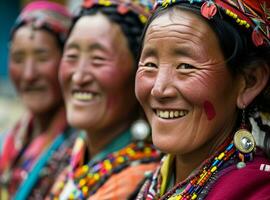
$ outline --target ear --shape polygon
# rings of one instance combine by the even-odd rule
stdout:
[[[242,109],[248,106],[261,92],[265,87],[268,82],[269,78],[270,72],[269,66],[265,63],[263,63],[263,65],[255,67],[251,67],[251,68],[245,70],[242,76],[241,85],[240,91],[237,100],[237,104],[238,108]]]

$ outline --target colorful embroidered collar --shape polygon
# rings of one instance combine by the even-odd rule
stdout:
[[[219,148],[213,156],[209,158],[196,170],[185,180],[179,183],[175,184],[175,186],[167,191],[168,176],[167,178],[166,174],[168,175],[169,168],[172,162],[171,156],[166,156],[162,159],[160,167],[156,170],[154,174],[144,183],[140,192],[137,197],[137,200],[158,200],[156,199],[165,200],[175,200],[204,199],[207,194],[209,189],[208,185],[212,185],[216,180],[218,176],[220,171],[230,165],[237,163],[238,167],[241,168],[242,161],[243,154],[236,149],[234,144],[231,139],[230,136]],[[253,159],[253,151],[252,153],[243,155],[248,162]],[[240,160],[241,162],[237,162]]]
[[[138,165],[138,164],[142,163],[157,162],[160,158],[160,152],[155,149],[152,144],[145,141],[132,141],[130,130],[128,130],[117,138],[111,143],[100,153],[94,157],[86,164],[83,160],[86,149],[83,135],[76,140],[72,154],[70,166],[67,168],[68,170],[64,176],[65,178],[57,181],[49,198],[86,199],[90,196],[96,193],[96,192],[111,176],[120,172],[124,169],[134,164]]]

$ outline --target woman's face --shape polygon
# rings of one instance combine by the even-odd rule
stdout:
[[[117,127],[132,116],[132,112],[136,103],[134,91],[134,62],[125,37],[121,30],[119,25],[111,22],[103,14],[97,14],[92,16],[84,16],[77,21],[65,46],[63,59],[62,59],[60,71],[60,78],[67,108],[67,114],[69,123],[76,127],[87,130],[88,132],[109,131],[113,128]]]
[[[43,114],[54,109],[62,103],[62,99],[60,87],[58,80],[58,73],[61,56],[61,52],[55,37],[47,31],[41,30],[34,30],[29,26],[23,26],[16,31],[12,40],[10,48],[9,70],[11,78],[15,85],[17,91],[21,98],[24,105],[34,114]]]
[[[181,10],[177,10],[170,14],[168,12],[160,16],[153,21],[146,32],[136,78],[136,95],[144,110],[151,125],[153,133],[153,141],[156,146],[165,152],[182,154],[189,153],[205,145],[214,145],[218,140],[223,139],[229,134],[235,121],[236,115],[236,101],[238,94],[239,82],[238,78],[231,76],[224,62],[224,58],[222,53],[216,36],[212,30],[202,19],[188,11]]]

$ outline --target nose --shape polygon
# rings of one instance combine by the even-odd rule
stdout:
[[[81,59],[76,68],[75,66],[75,70],[72,76],[72,82],[78,85],[83,85],[92,81],[93,79],[93,75],[91,69],[91,67],[88,63],[86,59]]]
[[[176,96],[177,95],[177,91],[173,83],[174,76],[172,70],[164,68],[159,68],[154,84],[151,91],[151,95],[156,98],[159,99],[163,99],[172,98]]]
[[[30,58],[26,59],[25,65],[23,69],[22,75],[24,79],[25,80],[27,81],[31,81],[37,78],[37,71],[36,67],[38,66],[35,66],[35,62],[33,58]]]

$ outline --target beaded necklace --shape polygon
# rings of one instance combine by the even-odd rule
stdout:
[[[229,164],[230,162],[238,157],[243,161],[243,154],[238,151],[235,146],[230,137],[222,144],[215,154],[215,155],[210,158],[203,163],[198,172],[184,181],[177,184],[164,195],[160,197],[161,176],[160,175],[161,166],[159,167],[151,178],[151,180],[146,181],[140,192],[137,197],[137,200],[145,199],[148,200],[160,199],[161,200],[187,200],[191,199],[194,200],[199,198],[202,199],[205,197],[205,194],[201,194],[204,190],[206,185],[213,179],[214,180],[217,174],[224,166]],[[252,160],[252,154],[245,155],[246,160]],[[242,163],[241,161],[237,164]],[[161,165],[164,160],[162,160]]]
[[[87,164],[76,168],[73,172],[68,175],[74,182],[75,186],[76,186],[74,190],[70,192],[68,199],[86,199],[92,195],[109,179],[111,175],[115,174],[130,166],[139,164],[152,162],[160,160],[160,152],[154,148],[154,146],[150,143],[145,142],[141,141],[136,141],[119,150],[107,155],[106,157],[101,160]],[[51,194],[50,197],[52,199],[57,198],[61,192],[57,192],[57,194]],[[59,183],[63,189],[66,183]],[[65,180],[67,183],[67,178]]]

